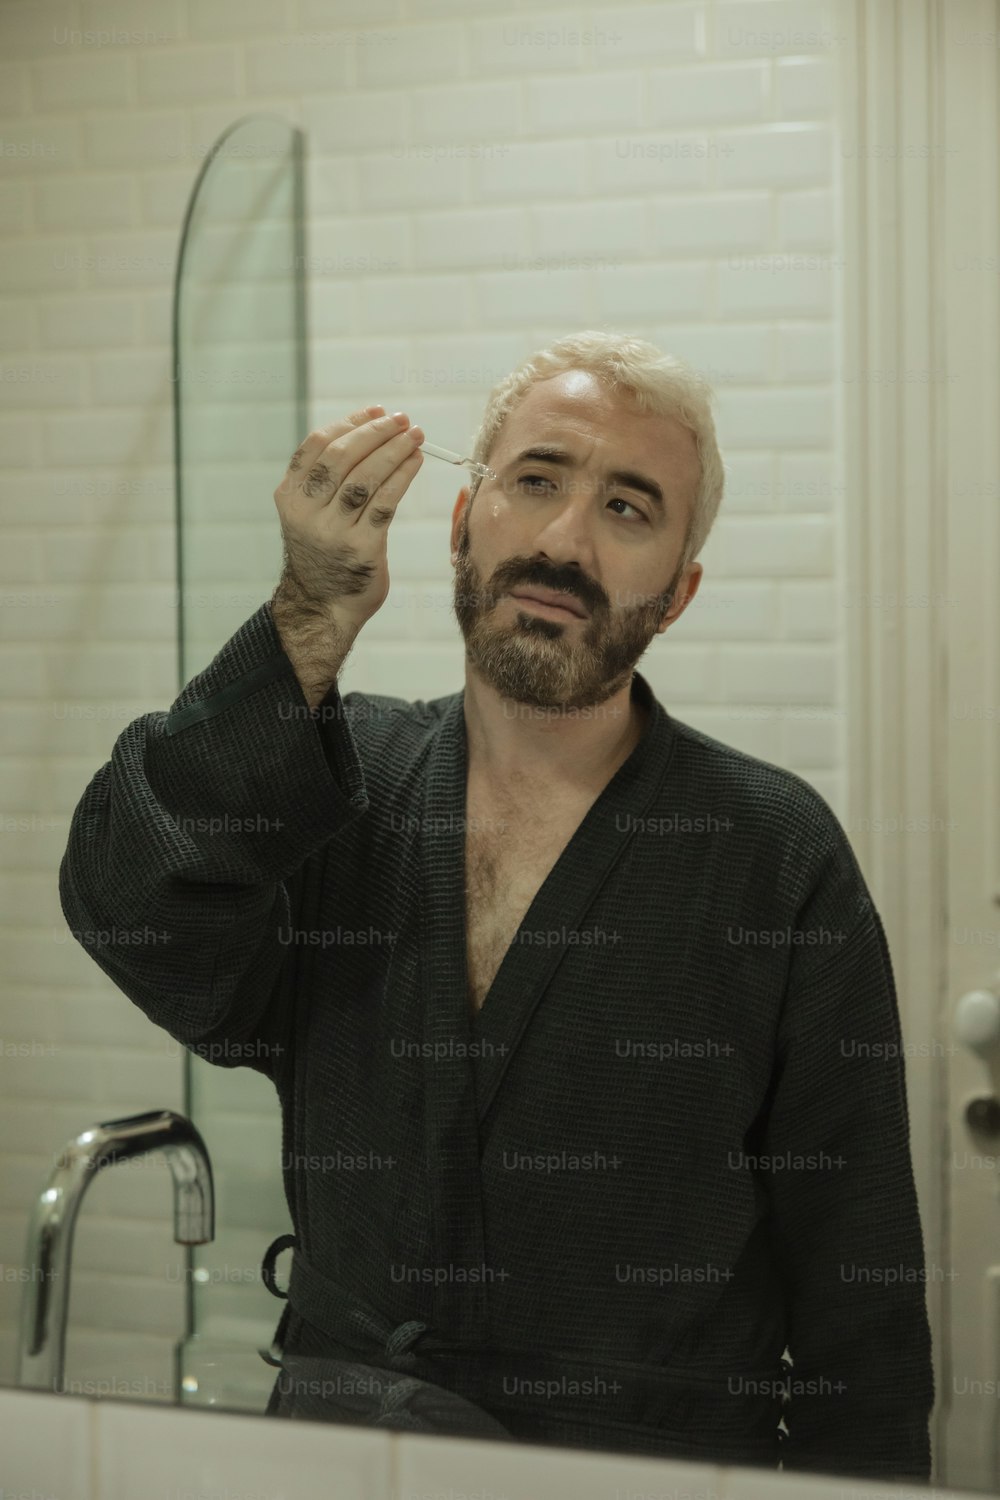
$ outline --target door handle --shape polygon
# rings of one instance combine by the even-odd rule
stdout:
[[[957,1003],[954,1015],[954,1031],[958,1040],[981,1057],[988,1059],[1000,1046],[1000,996],[995,991],[983,988],[967,992]]]
[[[995,1059],[1000,1060],[1000,994],[991,989],[982,988],[968,992],[957,1001],[953,1021],[954,1034],[959,1041],[989,1064]],[[965,1121],[971,1130],[982,1135],[1000,1138],[1000,1100],[993,1093],[972,1098],[965,1106]]]

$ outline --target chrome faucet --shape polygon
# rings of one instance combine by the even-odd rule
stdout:
[[[18,1354],[17,1385],[61,1392],[63,1385],[65,1345],[69,1300],[72,1241],[77,1215],[86,1189],[99,1171],[115,1163],[162,1150],[172,1173],[174,1188],[174,1239],[181,1244],[204,1244],[214,1238],[214,1193],[210,1160],[200,1133],[188,1119],[167,1109],[95,1124],[70,1141],[59,1156],[44,1190],[36,1201],[29,1230],[25,1262],[30,1275],[22,1298]]]

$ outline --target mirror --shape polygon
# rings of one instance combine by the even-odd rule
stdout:
[[[179,254],[174,320],[179,628],[179,682],[188,683],[272,590],[281,566],[281,537],[273,513],[248,503],[248,496],[274,491],[275,479],[307,429],[304,133],[279,119],[258,115],[241,120],[219,138],[194,187]],[[261,1281],[260,1264],[266,1244],[292,1228],[281,1184],[281,1120],[271,1081],[252,1068],[224,1065],[234,1052],[207,1044],[200,1054],[177,1047],[185,1062],[185,1111],[208,1139],[219,1200],[214,1240],[193,1251],[187,1270],[190,1281],[189,1333],[179,1352],[181,1393],[185,1403],[263,1410],[276,1373],[256,1353],[269,1345],[280,1306]]]
[[[867,233],[889,236],[890,181],[911,258],[922,224],[904,172],[852,146],[848,76],[860,55],[876,78],[892,24],[866,47],[846,2],[827,29],[801,4],[775,29],[772,6],[630,8],[584,56],[570,34],[508,21],[454,22],[423,0],[404,25],[246,42],[252,93],[309,93],[309,133],[276,116],[248,113],[214,137],[184,215],[173,300],[175,453],[159,455],[177,490],[176,690],[153,695],[158,712],[220,657],[271,595],[282,565],[273,490],[307,431],[370,402],[408,412],[430,441],[468,456],[490,389],[529,354],[580,328],[631,329],[701,370],[715,387],[727,489],[696,599],[637,667],[682,736],[638,694],[637,722],[671,766],[721,744],[801,778],[796,827],[820,827],[810,787],[841,817],[891,790],[958,809],[927,850],[851,823],[850,835],[892,939],[907,1042],[939,1046],[946,998],[974,995],[967,1051],[905,1061],[928,1251],[958,1222],[970,1229],[931,1293],[951,1436],[947,1483],[995,1490],[983,1328],[1000,1330],[990,1256],[997,1105],[988,884],[997,871],[988,677],[976,644],[996,638],[988,591],[996,540],[986,527],[992,415],[961,439],[960,401],[893,407],[876,340],[908,352],[922,283],[901,249],[863,270],[851,261]],[[610,792],[578,786],[576,800],[476,790],[478,889],[532,907],[540,948],[479,929],[480,1007],[463,1009],[461,839],[445,822],[462,770],[456,702],[467,668],[447,567],[448,526],[469,469],[426,457],[392,533],[390,596],[356,641],[324,716],[285,723],[286,765],[309,768],[298,791],[332,867],[350,871],[341,932],[373,931],[386,948],[264,943],[275,913],[250,907],[254,844],[225,833],[216,865],[186,862],[213,837],[194,823],[163,840],[188,878],[205,972],[162,958],[176,1012],[223,996],[239,963],[217,903],[231,900],[234,931],[261,933],[260,968],[240,970],[269,1029],[307,1004],[343,1014],[328,1073],[299,1049],[310,1102],[329,1100],[328,1158],[299,1176],[313,1222],[329,1231],[323,1267],[365,1289],[364,1305],[329,1310],[329,1325],[392,1349],[394,1383],[459,1366],[447,1339],[523,1344],[560,1326],[595,1356],[571,1367],[515,1359],[494,1371],[509,1401],[478,1394],[476,1366],[456,1377],[471,1406],[413,1410],[476,1436],[482,1411],[526,1442],[550,1440],[556,1406],[563,1441],[582,1445],[587,1381],[608,1382],[599,1448],[655,1453],[656,1425],[685,1432],[684,1457],[731,1463],[737,1438],[698,1380],[708,1355],[691,1328],[714,1311],[717,1343],[769,1413],[783,1369],[764,1227],[738,1241],[766,1195],[778,1201],[787,1178],[741,1174],[731,1193],[711,1178],[709,1159],[746,1119],[745,1149],[766,1155],[768,1104],[752,1027],[729,1053],[689,1049],[727,1041],[724,1001],[775,1002],[793,967],[819,986],[836,959],[729,939],[721,951],[728,982],[683,971],[725,828],[627,829],[653,802],[658,766],[627,743]],[[71,580],[81,602],[55,648],[45,604],[6,615],[24,695],[89,693],[109,714],[29,753],[52,765],[54,828],[12,865],[11,907],[28,928],[48,909],[55,941],[12,953],[14,983],[0,1004],[6,1067],[0,1370],[12,1383],[26,1221],[55,1151],[84,1127],[151,1109],[175,1110],[202,1134],[214,1169],[215,1238],[182,1248],[173,1238],[169,1166],[150,1155],[97,1175],[76,1233],[66,1389],[262,1414],[279,1372],[263,1358],[286,1306],[263,1284],[262,1255],[294,1230],[280,1173],[288,1151],[279,1100],[301,1082],[272,1054],[236,1057],[258,1034],[224,1027],[195,1055],[133,1006],[57,923],[55,881],[74,809],[135,713],[110,702],[108,651],[120,654],[136,697],[158,678],[129,637],[147,602],[94,618],[121,579],[68,556],[88,544],[82,528],[11,549],[34,579]],[[124,345],[147,327],[116,281],[44,285],[22,273],[54,350],[99,344],[82,306],[102,289]],[[941,360],[973,382],[973,348],[997,315],[990,277],[953,263]],[[951,31],[939,62],[955,140],[980,141],[980,249],[995,233],[995,183],[980,123],[960,113],[975,50]],[[29,411],[28,441],[53,444],[60,473],[123,460],[78,387],[79,425]],[[613,1390],[612,1311],[653,1331],[649,1353],[684,1389]],[[962,599],[964,638],[951,615],[888,610],[874,584],[918,575],[924,550]],[[301,1416],[364,1415],[366,1375],[355,1358],[333,1373],[300,1363]],[[372,809],[407,814],[401,791],[423,774],[436,800],[401,830],[388,868],[371,809],[348,808],[353,746],[367,759]],[[929,918],[979,902],[964,964],[923,944],[914,913],[925,888]],[[668,908],[667,965],[705,1005],[656,1028],[664,986],[643,945]],[[889,1053],[856,1072],[830,1056],[899,1151],[899,1120],[872,1081],[897,1078]],[[745,888],[804,899],[820,834],[780,870],[765,860]],[[537,837],[489,881],[491,833],[527,808]],[[591,556],[584,606],[605,605],[615,558],[640,553],[622,511],[601,573]],[[243,638],[273,727],[287,703],[258,632]],[[789,1060],[786,1144],[824,1128]],[[439,27],[492,77],[472,94],[431,47]],[[884,85],[885,108],[905,96],[908,120],[930,120],[919,68]],[[127,161],[129,110],[88,136],[98,161]],[[576,626],[525,609],[519,628],[543,653]],[[96,413],[132,399],[122,369],[97,363]],[[288,873],[290,908],[316,935],[319,887]],[[970,209],[941,184],[944,264]],[[855,915],[865,976],[884,975],[877,925]],[[433,704],[449,733],[421,746],[418,716],[391,705]],[[52,226],[76,220],[41,180],[33,213]],[[959,1161],[924,1129],[945,1094]],[[177,768],[201,731],[185,705],[173,725]],[[643,1000],[614,1033],[600,1001],[621,991]],[[837,304],[841,261],[868,297],[864,312]],[[614,872],[642,871],[629,900],[601,908]],[[664,893],[650,849],[664,849],[687,875]],[[674,1226],[664,1253],[637,1230],[643,1212]],[[133,515],[122,492],[100,514],[108,540]],[[871,1327],[902,1291],[888,1279],[865,1303]],[[948,504],[921,487],[947,448]],[[848,576],[873,588],[852,613],[835,592]],[[483,1246],[505,1226],[512,1265],[491,1265]],[[182,214],[143,200],[146,213],[173,236]],[[914,1228],[905,1197],[881,1244]],[[232,759],[243,768],[256,723],[248,712]],[[938,761],[908,760],[931,722]],[[877,1043],[861,1007],[846,1045]],[[611,939],[582,950],[565,936],[588,928]],[[905,476],[885,457],[877,434],[908,455]],[[502,499],[485,484],[472,496],[472,516]],[[586,1069],[604,1046],[613,1090]],[[184,799],[162,760],[155,792]],[[925,688],[911,663],[948,661]],[[306,133],[318,170],[305,206]],[[385,874],[368,912],[361,875]],[[891,1322],[871,1336],[876,1354],[900,1332]],[[141,861],[128,892],[143,917]],[[662,1130],[664,1175],[647,1155]],[[564,1012],[537,993],[543,971]],[[633,1155],[632,1195],[616,1175]],[[660,1326],[652,1279],[671,1312]],[[300,1346],[304,1362],[335,1339]],[[877,1450],[865,1478],[886,1478]]]

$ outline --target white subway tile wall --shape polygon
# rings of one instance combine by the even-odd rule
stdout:
[[[167,707],[176,693],[170,310],[182,214],[210,143],[247,113],[272,112],[307,131],[310,424],[372,401],[407,410],[435,442],[467,448],[490,386],[542,342],[577,329],[604,326],[635,332],[696,363],[715,384],[728,487],[696,604],[639,664],[669,709],[712,735],[800,772],[839,808],[844,790],[836,532],[842,508],[835,472],[834,80],[840,44],[834,8],[807,0],[745,0],[514,9],[498,0],[79,0],[27,0],[0,7],[0,599],[0,656],[5,687],[0,798],[3,819],[0,1143],[0,1381],[12,1380],[23,1249],[29,1208],[61,1143],[93,1121],[156,1107],[182,1108],[181,1057],[67,936],[56,877],[74,804],[130,718]],[[171,1240],[169,1180],[162,1165],[99,1180],[83,1210],[66,1374],[139,1368],[123,1354],[123,1329],[141,1336],[141,1362],[156,1391],[168,1380],[183,1319],[182,1252]],[[428,461],[393,526],[391,598],[354,647],[342,685],[428,699],[462,686],[462,642],[451,608],[448,522],[462,474]],[[225,583],[253,577],[278,527],[270,492],[248,497],[235,480],[221,515],[259,506],[260,527],[241,528],[241,551],[226,547]],[[252,1266],[263,1251],[232,1181],[217,1184]],[[253,1132],[268,1106],[239,1117],[239,1090],[211,1130]],[[281,1192],[276,1159],[259,1188]],[[267,324],[265,301],[246,315]]]

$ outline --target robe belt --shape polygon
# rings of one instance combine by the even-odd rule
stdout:
[[[287,1299],[298,1315],[336,1340],[354,1349],[370,1353],[372,1344],[377,1344],[380,1356],[393,1369],[412,1372],[417,1366],[416,1346],[419,1341],[422,1353],[468,1353],[468,1346],[431,1336],[429,1325],[419,1320],[409,1320],[394,1327],[355,1293],[349,1294],[305,1260],[294,1235],[285,1235],[273,1242],[266,1252],[262,1265],[262,1277],[272,1294]],[[287,1247],[294,1247],[292,1267],[287,1292],[279,1292],[274,1281],[274,1265],[277,1255]]]
[[[263,1278],[274,1295],[288,1298],[281,1333],[287,1325],[288,1308],[340,1345],[388,1369],[415,1375],[453,1389],[456,1379],[462,1395],[475,1403],[491,1402],[508,1408],[538,1405],[531,1390],[511,1401],[502,1383],[505,1377],[544,1382],[569,1377],[606,1380],[617,1391],[625,1391],[628,1410],[615,1425],[634,1430],[676,1424],[682,1433],[702,1423],[722,1440],[728,1428],[745,1443],[748,1407],[720,1393],[721,1376],[708,1387],[689,1371],[588,1359],[583,1353],[510,1350],[491,1346],[476,1347],[440,1337],[422,1320],[409,1320],[394,1326],[355,1293],[349,1293],[306,1261],[291,1234],[276,1240],[266,1252],[262,1268]],[[748,1404],[761,1424],[760,1446],[766,1458],[781,1404],[772,1387],[787,1368],[779,1361],[769,1370],[755,1372],[771,1378],[771,1393],[754,1396]],[[274,1286],[274,1260],[282,1249],[295,1246],[287,1294]]]

